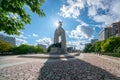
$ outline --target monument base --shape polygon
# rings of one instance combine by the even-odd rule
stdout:
[[[50,54],[54,54],[58,55],[63,54],[67,54],[66,50],[61,48],[58,48],[54,47],[56,48],[51,48]]]

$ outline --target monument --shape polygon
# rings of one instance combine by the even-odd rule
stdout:
[[[59,21],[58,24],[58,26],[56,30],[55,29],[54,38],[54,44],[58,44],[59,42],[60,46],[60,47],[53,46],[51,49],[50,53],[53,54],[66,54],[67,53],[66,46],[66,38],[64,29],[62,27],[62,21]]]

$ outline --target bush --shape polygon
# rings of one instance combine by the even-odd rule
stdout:
[[[0,40],[0,51],[1,53],[6,52],[10,52],[13,47],[13,45],[9,43],[2,40]]]
[[[29,46],[25,44],[23,44],[19,46],[12,49],[13,54],[23,54],[29,52],[28,49],[29,51]]]
[[[90,52],[95,52],[95,45],[91,45],[89,49],[87,50]]]
[[[120,53],[120,47],[116,48],[118,49],[114,49],[114,53]]]
[[[102,46],[102,51],[105,52],[110,52],[111,53],[115,51],[113,50],[117,48],[120,47],[120,42],[119,44],[120,40],[120,37],[111,37],[109,38],[108,38],[104,44]]]
[[[12,49],[13,54],[22,54],[31,53],[44,52],[44,49],[40,48],[42,47],[36,46],[32,46],[25,44],[23,44],[19,46]]]
[[[93,49],[92,46],[92,44],[87,44],[84,49],[83,52],[86,52],[84,53],[88,52],[92,52],[91,48],[92,49]]]
[[[99,42],[101,41],[97,42],[93,45],[95,45],[94,51],[97,52],[101,52],[101,42]]]
[[[43,52],[41,53],[45,52],[44,49],[38,46],[35,47],[36,49],[35,48],[36,52]]]
[[[120,57],[120,37],[112,37],[108,38],[108,39],[103,41],[99,41],[93,44],[87,44],[84,49],[84,52],[103,52],[107,55],[116,57]]]

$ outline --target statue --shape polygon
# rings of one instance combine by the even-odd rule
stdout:
[[[55,29],[54,38],[54,44],[56,44],[60,43],[61,47],[55,47],[51,49],[50,53],[60,54],[64,54],[67,53],[66,48],[66,38],[64,29],[62,27],[62,21],[59,21],[58,24],[58,26],[56,30]],[[58,39],[61,39],[61,42],[59,42],[60,40]]]

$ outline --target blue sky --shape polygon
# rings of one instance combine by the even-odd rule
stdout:
[[[64,21],[63,22],[63,27],[66,33],[67,45],[68,46],[72,46],[77,48],[78,49],[83,49],[85,43],[89,43],[91,39],[95,39],[98,38],[98,34],[102,28],[109,26],[111,23],[116,22],[120,20],[120,10],[119,12],[120,4],[120,0],[45,0],[41,8],[42,8],[46,15],[45,17],[40,17],[37,15],[31,12],[27,6],[26,8],[27,12],[31,15],[31,20],[32,18],[31,24],[26,25],[24,30],[21,31],[21,35],[19,36],[15,36],[18,45],[24,43],[30,44],[31,45],[42,44],[49,45],[53,43],[54,33],[54,32],[57,27],[55,24],[60,20]]]

